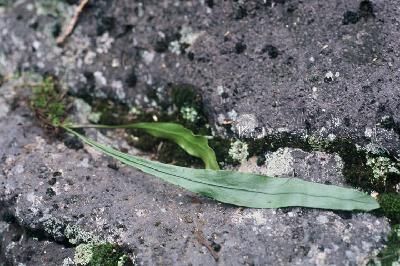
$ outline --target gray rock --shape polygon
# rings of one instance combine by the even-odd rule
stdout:
[[[400,154],[399,119],[400,94],[398,88],[399,77],[398,10],[396,1],[372,1],[372,9],[359,9],[359,1],[280,1],[276,0],[230,1],[203,1],[93,1],[83,14],[73,34],[61,48],[56,46],[53,34],[59,26],[66,24],[75,8],[64,1],[44,1],[20,0],[0,7],[0,76],[9,77],[18,71],[54,74],[75,95],[92,98],[110,98],[130,105],[150,106],[155,103],[145,95],[149,89],[156,89],[162,96],[171,84],[189,83],[197,87],[203,96],[211,124],[217,134],[226,134],[220,124],[225,118],[234,120],[248,134],[260,127],[265,134],[289,133],[304,138],[308,136],[325,139],[348,138],[360,145],[374,144],[383,147],[395,155]],[[60,265],[74,250],[63,247],[63,242],[80,242],[68,234],[66,228],[74,228],[83,234],[80,239],[95,236],[123,246],[136,254],[138,264],[213,265],[217,263],[199,239],[199,232],[218,253],[220,265],[248,264],[307,265],[357,265],[365,263],[383,248],[389,228],[388,219],[365,213],[347,213],[297,208],[270,210],[254,210],[225,205],[187,192],[126,166],[121,166],[116,170],[107,167],[108,159],[90,149],[70,150],[57,140],[46,138],[25,106],[16,106],[12,83],[6,83],[0,90],[0,211],[11,213],[20,227],[0,226],[1,246],[0,259],[31,265]],[[294,174],[312,181],[343,184],[341,159],[329,154],[309,153],[295,149],[284,149],[268,155],[266,167],[260,169],[250,164],[251,171],[290,176]],[[11,241],[16,227],[41,233],[47,242],[38,242],[29,238],[23,242]],[[34,253],[34,259],[28,263],[26,253]],[[92,134],[103,142],[108,137]],[[234,128],[235,133],[244,132],[241,128]]]
[[[379,218],[367,213],[347,213],[301,208],[271,209],[246,209],[218,203],[212,200],[192,194],[127,166],[120,165],[117,170],[106,167],[108,163],[104,156],[87,147],[78,151],[68,149],[57,141],[49,142],[35,125],[31,125],[32,117],[28,116],[22,117],[25,107],[19,107],[11,115],[0,119],[0,152],[2,159],[0,167],[0,203],[1,209],[15,216],[16,222],[26,230],[39,232],[48,240],[78,244],[82,240],[94,237],[122,245],[136,254],[138,265],[172,264],[177,265],[216,265],[217,263],[199,239],[197,231],[205,238],[207,243],[217,251],[220,264],[228,265],[249,264],[262,265],[266,264],[291,265],[357,265],[365,263],[383,247],[390,227],[386,218]],[[341,160],[332,155],[317,153],[307,153],[296,149],[286,151],[284,158],[292,157],[290,168],[307,179],[323,182],[327,179],[340,184],[344,180],[339,169]],[[10,261],[37,265],[44,261],[50,265],[60,265],[65,258],[70,257],[72,251],[52,242],[41,242],[34,252],[35,260],[28,263],[25,256],[18,256],[38,243],[17,244],[3,237],[5,247],[12,245],[7,256]],[[266,164],[278,163],[283,152],[277,151]],[[56,249],[50,261],[46,252]],[[311,167],[304,167],[300,160],[307,161]],[[71,234],[71,228],[80,234]]]
[[[0,222],[0,262],[6,265],[63,265],[63,260],[73,256],[74,252],[74,248],[68,248],[62,245],[52,242],[34,237],[32,237],[32,233],[27,232],[22,228],[14,224],[7,224],[3,222]]]
[[[399,120],[398,59],[397,25],[398,9],[395,1],[364,1],[361,7],[359,1],[270,1],[214,1],[212,8],[204,1],[161,1],[141,2],[121,1],[117,2],[97,1],[88,8],[72,36],[62,48],[56,47],[50,28],[65,22],[65,18],[44,16],[40,1],[25,0],[10,5],[10,9],[1,13],[0,73],[12,73],[19,69],[54,73],[76,94],[97,97],[110,97],[132,105],[148,105],[153,102],[146,97],[147,88],[165,90],[170,83],[189,83],[201,90],[213,126],[220,134],[224,132],[217,123],[219,118],[229,118],[229,114],[235,113],[237,118],[248,115],[255,116],[257,128],[263,128],[268,135],[286,132],[301,136],[312,135],[325,139],[329,137],[348,138],[361,145],[375,142],[398,156],[400,151]],[[70,14],[74,8],[66,4],[59,4],[45,11],[52,14]]]

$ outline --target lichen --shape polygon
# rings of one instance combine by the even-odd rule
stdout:
[[[128,261],[129,257],[125,254],[123,255],[119,258],[117,262],[117,266],[124,266],[127,261]]]
[[[104,241],[98,236],[94,234],[81,229],[77,226],[68,224],[65,228],[64,233],[65,237],[68,239],[69,243],[74,244],[86,243],[97,244],[104,243]]]
[[[62,266],[74,266],[75,264],[75,262],[69,257],[68,257],[64,259],[63,262]]]
[[[77,246],[75,250],[74,262],[79,265],[98,266],[120,266],[129,264],[131,265],[133,264],[129,256],[125,254],[121,247],[117,245],[109,243],[105,243],[100,245],[88,244],[82,244]]]
[[[93,257],[93,249],[94,245],[92,244],[79,244],[75,249],[74,262],[79,265],[89,265]]]
[[[236,161],[241,162],[245,161],[249,155],[248,148],[248,144],[239,140],[236,140],[236,141],[232,143],[228,153],[231,158]]]
[[[373,176],[373,182],[380,182],[384,184],[386,183],[389,174],[400,174],[399,165],[398,163],[392,161],[390,158],[382,156],[377,156],[379,157],[368,155],[367,153],[367,160],[366,165],[372,168]]]
[[[181,39],[177,40],[171,41],[168,48],[171,52],[176,54],[179,55],[192,45],[201,34],[201,32],[193,32],[192,28],[184,26],[180,31],[179,34]]]
[[[90,114],[89,112],[88,119],[89,121],[93,123],[97,123],[99,122],[101,117],[101,113],[99,112],[91,112]]]
[[[64,237],[64,233],[65,223],[60,220],[57,218],[51,217],[53,218],[51,218],[47,220],[43,223],[44,231],[52,237],[56,239],[63,239]]]
[[[323,138],[311,135],[307,139],[307,141],[314,151],[315,150],[322,150],[326,149],[329,145],[329,140],[327,139],[323,139]]]
[[[182,118],[191,122],[195,122],[198,118],[198,113],[195,108],[187,106],[181,108],[180,112],[182,116]]]

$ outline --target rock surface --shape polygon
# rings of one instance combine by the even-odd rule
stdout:
[[[201,90],[215,129],[219,132],[223,131],[219,126],[224,119],[237,119],[245,115],[253,115],[257,129],[263,129],[268,134],[287,132],[301,136],[312,135],[322,138],[349,138],[361,145],[376,143],[391,151],[396,157],[400,151],[399,127],[400,117],[397,111],[400,107],[398,35],[399,13],[396,1],[295,1],[265,0],[243,1],[178,1],[174,0],[137,2],[125,1],[93,1],[84,13],[74,33],[62,48],[56,46],[53,35],[59,33],[61,24],[72,15],[73,7],[62,1],[48,2],[24,0],[1,11],[0,74],[11,74],[18,70],[25,70],[55,73],[75,94],[96,97],[110,97],[132,105],[151,105],[155,102],[146,96],[146,91],[154,90],[162,94],[170,84],[189,83]]]
[[[77,151],[66,148],[62,143],[46,140],[23,105],[0,119],[0,151],[2,159],[0,175],[0,200],[3,211],[8,211],[25,230],[38,232],[48,240],[64,243],[69,238],[65,228],[69,226],[121,245],[135,254],[139,265],[189,265],[213,265],[218,264],[199,240],[199,233],[219,255],[219,263],[228,265],[241,264],[317,265],[329,264],[340,265],[358,265],[366,262],[383,247],[389,228],[388,220],[364,213],[345,213],[297,208],[270,210],[244,209],[217,203],[211,200],[194,195],[126,166],[118,165],[118,170],[108,167],[108,159],[87,147]],[[250,160],[247,169],[256,172],[273,173],[274,169],[286,169],[275,174],[290,176],[294,172],[309,180],[342,184],[341,161],[337,156],[321,153],[308,153],[295,149],[284,149],[272,154],[266,162],[266,169],[258,167]],[[12,263],[24,263],[28,265],[60,265],[66,258],[71,256],[71,250],[54,243],[40,242],[40,248],[36,249],[37,241],[23,242],[14,238],[3,238],[4,256]],[[58,248],[57,255],[50,257],[44,253]],[[23,256],[26,249],[31,252],[30,256]]]
[[[264,129],[265,135],[285,132],[303,137],[309,134],[322,139],[349,138],[361,145],[372,143],[380,145],[395,155],[400,154],[399,123],[400,92],[397,85],[399,81],[399,10],[395,1],[283,1],[279,0],[229,1],[108,1],[102,0],[92,1],[82,16],[73,34],[62,47],[56,47],[54,38],[73,13],[73,1],[20,0],[3,6],[0,0],[0,82],[19,71],[54,74],[74,94],[84,98],[109,98],[134,106],[153,106],[154,100],[145,95],[155,89],[161,98],[171,84],[189,83],[201,90],[211,124],[217,134],[224,134],[223,119],[237,120],[236,134],[241,126],[254,130]],[[67,257],[73,258],[73,247],[65,244],[70,240],[65,228],[74,228],[120,245],[136,256],[138,265],[264,265],[360,265],[372,258],[383,248],[390,226],[386,218],[364,213],[347,213],[297,208],[270,210],[254,210],[225,205],[187,192],[126,166],[109,167],[109,159],[88,148],[73,150],[45,135],[35,122],[20,92],[15,92],[13,82],[5,82],[0,89],[0,213],[15,218],[10,224],[0,223],[0,259],[12,265],[61,265]],[[342,158],[332,154],[283,148],[267,156],[266,166],[258,167],[252,158],[241,170],[289,177],[294,175],[317,182],[344,185]],[[215,260],[204,243],[216,252],[220,261]],[[111,142],[107,137],[90,132],[94,137]]]

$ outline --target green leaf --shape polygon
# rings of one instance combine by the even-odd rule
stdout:
[[[95,125],[81,126],[84,127],[107,128],[131,128],[140,129],[145,131],[155,137],[167,139],[172,141],[176,143],[189,154],[195,157],[201,158],[205,164],[206,169],[219,170],[219,165],[218,165],[214,151],[208,146],[208,141],[206,137],[198,135],[196,135],[190,130],[186,128],[179,124],[174,123],[156,122],[144,122],[142,123],[137,123],[125,125],[112,126],[102,125]],[[79,126],[74,126],[74,128],[81,127]]]
[[[379,208],[379,204],[370,196],[357,190],[310,182],[294,178],[275,178],[261,175],[228,171],[219,171],[204,169],[194,169],[169,165],[126,154],[98,143],[68,128],[63,127],[68,131],[75,135],[87,144],[108,155],[124,163],[137,168],[147,173],[162,179],[165,181],[181,187],[193,192],[212,198],[221,202],[227,203],[239,206],[258,208],[274,208],[296,206],[327,209],[350,210],[361,210],[368,211]]]

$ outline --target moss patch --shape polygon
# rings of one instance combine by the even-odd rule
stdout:
[[[381,209],[384,215],[390,219],[391,219],[392,223],[399,224],[400,224],[400,196],[399,194],[391,193],[384,193],[380,195],[379,194],[378,201],[381,207]]]
[[[82,244],[76,247],[74,259],[75,263],[79,265],[96,266],[123,266],[133,265],[133,262],[120,246],[114,244],[108,243],[98,245],[92,244]]]
[[[373,260],[368,263],[368,265],[377,265],[388,266],[399,265],[400,261],[400,225],[395,225],[397,226],[393,226],[392,231],[389,233],[388,238],[387,247]]]
[[[67,112],[68,106],[70,102],[69,100],[57,85],[53,77],[44,77],[41,83],[35,84],[32,85],[32,94],[30,102],[30,106],[39,122],[40,122],[43,128],[49,132],[53,132],[57,130],[57,126],[64,122],[67,116]]]

